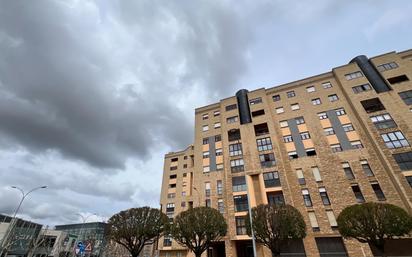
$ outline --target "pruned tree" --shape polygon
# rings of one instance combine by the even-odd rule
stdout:
[[[344,237],[357,239],[359,242],[366,243],[374,247],[385,257],[385,240],[390,239],[408,234],[412,229],[412,217],[403,209],[397,206],[391,204],[368,202],[370,203],[358,204],[346,207],[339,215],[337,219],[338,227],[340,234]]]
[[[158,209],[147,207],[143,207],[139,208],[133,208],[119,212],[111,217],[108,222],[108,238],[123,246],[129,251],[132,257],[138,257],[145,245],[152,244],[154,239],[163,233],[164,230],[168,223],[168,217]]]
[[[261,243],[270,249],[273,257],[280,256],[281,245],[288,244],[289,240],[294,239],[303,239],[306,235],[306,226],[302,215],[297,209],[290,205],[282,205],[278,206],[274,205],[259,205],[259,206],[252,208],[252,227],[249,219],[246,219],[246,223],[247,231],[250,236],[252,235],[252,228],[257,242]]]
[[[226,235],[227,229],[227,225],[224,218],[220,212],[215,209],[208,207],[197,207],[195,208],[191,208],[186,211],[182,212],[176,216],[171,226],[169,231],[173,239],[174,239],[180,244],[186,247],[194,253],[196,257],[200,257],[204,251],[208,249],[213,242],[221,240]]]

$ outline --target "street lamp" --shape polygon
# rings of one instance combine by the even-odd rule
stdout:
[[[93,216],[97,216],[97,214],[95,213],[91,214],[87,216],[85,216],[80,213],[76,213],[76,215],[80,216],[82,220],[82,224],[80,228],[79,237],[78,241],[85,241],[86,237],[83,232],[84,228],[84,226],[86,222],[89,218]],[[77,254],[73,255],[76,256],[76,255]]]
[[[41,189],[45,189],[47,188],[46,184],[45,186],[41,186],[33,188],[26,193],[24,191],[22,188],[15,186],[11,186],[11,188],[16,189],[20,191],[22,195],[22,197],[17,207],[14,212],[8,231],[5,235],[2,241],[1,246],[0,256],[2,256],[4,251],[4,247],[7,243],[8,239],[8,237],[14,228],[14,224],[16,223],[16,217],[21,207],[23,202],[29,194],[37,190]]]

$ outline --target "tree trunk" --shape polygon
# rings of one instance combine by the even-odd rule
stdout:
[[[202,252],[198,253],[195,253],[195,256],[197,257],[201,257],[202,253]]]

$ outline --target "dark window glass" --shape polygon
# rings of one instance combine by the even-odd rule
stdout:
[[[378,111],[385,110],[385,108],[384,106],[379,99],[380,98],[372,98],[374,99],[370,99],[362,101],[361,102],[361,103],[367,113],[370,113]]]
[[[241,195],[239,196],[234,196],[233,199],[234,197],[235,212],[247,211],[248,209],[248,200],[247,195]]]
[[[274,102],[279,101],[281,100],[280,95],[275,95],[273,96],[272,97],[272,98]]]
[[[352,180],[355,178],[352,170],[348,163],[344,163],[342,164],[344,171],[345,175],[347,179]]]
[[[319,190],[320,196],[324,205],[330,205],[330,200],[327,193],[325,188],[323,187],[319,188]]]
[[[352,185],[351,187],[356,199],[358,203],[361,203],[365,202],[364,196],[363,195],[361,191],[359,186],[357,185]]]
[[[276,163],[275,158],[273,153],[268,153],[270,154],[263,154],[259,155],[260,162],[262,167],[271,167],[276,165]]]
[[[254,117],[260,116],[265,114],[265,112],[262,108],[262,110],[253,111],[251,114],[253,118]]]
[[[268,128],[267,123],[264,123],[260,124],[254,125],[255,136],[259,136],[264,135],[269,133],[269,129]]]
[[[395,131],[393,132],[381,134],[381,136],[387,147],[391,149],[395,148],[408,147],[410,146],[408,141],[406,139],[401,131]]]
[[[280,206],[285,204],[285,202],[284,197],[282,192],[268,192],[267,195],[268,203],[273,205]]]
[[[245,191],[247,190],[246,185],[246,181],[244,176],[240,176],[238,177],[232,177],[232,191],[235,192]]]
[[[369,117],[377,129],[381,129],[394,128],[398,126],[396,124],[393,120],[391,116],[387,113],[379,115]]]
[[[232,110],[237,109],[237,105],[235,104],[231,104],[233,105],[229,105],[225,107],[225,110],[228,111]]]
[[[249,100],[250,105],[254,105],[257,104],[262,103],[262,98],[260,97],[252,99]]]
[[[278,172],[276,170],[275,172],[271,172],[263,173],[263,177],[265,186],[267,188],[280,186],[281,185]]]
[[[244,171],[244,163],[243,159],[235,159],[230,161],[231,169],[232,172],[239,172]]]
[[[404,102],[408,105],[412,105],[412,90],[410,90],[408,91],[400,92],[399,95]]]
[[[377,183],[373,183],[372,185],[371,183],[372,189],[373,189],[378,200],[384,200],[386,199],[384,194],[379,184]]]
[[[177,174],[173,174],[169,176],[170,179],[174,179],[177,178]]]
[[[405,75],[401,75],[399,76],[388,78],[389,83],[392,84],[396,84],[401,83],[407,81],[409,81],[409,78]]]
[[[410,187],[412,187],[412,176],[407,176],[405,177]]]
[[[297,96],[296,95],[295,91],[289,91],[288,93],[287,91],[287,97],[289,98]]]
[[[307,189],[303,189],[305,190],[302,190],[302,192],[304,203],[306,207],[311,207],[312,205],[312,203],[310,195],[308,190]]]
[[[215,135],[215,142],[217,142],[221,141],[221,135]]]
[[[412,150],[411,152],[407,152],[396,154],[392,155],[399,166],[401,170],[412,170]]]
[[[352,87],[353,92],[356,94],[363,92],[368,91],[372,89],[370,85],[368,84],[362,84],[364,85],[360,85],[358,86]]]
[[[344,243],[341,237],[316,237],[315,240],[316,240],[316,244],[320,254],[320,257],[348,257],[345,247]]]
[[[209,138],[203,138],[203,142],[202,140],[203,145],[209,144]]]
[[[238,129],[231,129],[233,130],[229,130],[228,133],[228,137],[229,141],[233,141],[240,140],[241,138],[240,130]]]
[[[361,165],[364,172],[366,176],[370,177],[374,176],[374,174],[369,164],[366,160],[362,160],[364,161],[361,161]]]
[[[242,145],[241,143],[237,143],[235,144],[230,144],[229,147],[229,155],[231,156],[235,156],[242,155]]]

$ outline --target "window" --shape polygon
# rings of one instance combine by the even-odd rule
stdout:
[[[343,164],[342,162],[342,167],[344,171],[345,175],[347,179],[351,180],[355,178],[351,168],[349,164],[350,163],[345,162]]]
[[[310,211],[309,213],[308,211],[309,219],[310,223],[313,231],[318,231],[320,230],[319,227],[317,219],[314,211]]]
[[[172,245],[172,241],[171,236],[166,236],[165,234],[163,241],[163,246],[167,247]]]
[[[269,133],[269,129],[268,128],[267,123],[264,123],[260,124],[254,125],[255,136],[259,136],[264,135]]]
[[[359,186],[357,185],[352,185],[351,187],[354,194],[357,202],[360,203],[366,202],[365,201],[365,199],[361,191]]]
[[[316,98],[311,100],[313,105],[320,105],[321,103],[321,102],[320,98]]]
[[[185,155],[183,159],[186,160],[187,160],[187,156]]]
[[[320,113],[318,113],[318,116],[320,120],[327,119],[328,117],[326,113],[324,112]]]
[[[216,111],[214,111],[214,115],[215,117],[220,115],[220,111],[218,110]]]
[[[364,148],[364,147],[361,141],[359,140],[354,140],[356,141],[351,141],[350,143],[353,149],[360,149]]]
[[[216,122],[214,125],[215,130],[216,129],[221,127],[221,123],[220,122]]]
[[[261,116],[265,114],[265,112],[262,108],[261,110],[254,111],[251,113],[252,117],[254,117]]]
[[[287,93],[287,97],[290,98],[295,97],[296,96],[295,91],[288,91]]]
[[[224,212],[224,204],[223,199],[218,199],[217,206],[218,204],[217,208],[218,206],[218,210],[222,215]]]
[[[181,195],[184,196],[186,196],[186,192],[184,191],[182,191]]]
[[[209,151],[205,151],[204,153],[203,151],[203,159],[209,158]]]
[[[363,74],[359,71],[357,71],[352,73],[346,74],[345,75],[346,80],[350,80],[355,79],[361,77],[363,77]]]
[[[334,102],[339,100],[339,97],[335,94],[331,94],[333,95],[329,95],[328,98],[330,102]]]
[[[209,130],[209,126],[207,125],[203,125],[202,128],[203,133],[204,132]]]
[[[338,226],[335,215],[334,214],[332,210],[326,210],[326,214],[331,227],[333,228],[337,228]]]
[[[177,170],[177,166],[171,166],[170,169],[171,171],[176,170]]]
[[[232,177],[232,190],[233,192],[237,192],[246,191],[247,189],[246,181],[244,176],[240,176],[238,177]]]
[[[209,197],[211,193],[211,186],[210,182],[205,182],[205,193],[206,197]]]
[[[321,177],[319,168],[315,166],[316,167],[312,167],[312,172],[316,182],[318,182],[322,181],[322,178]]]
[[[360,102],[367,113],[370,113],[378,111],[385,110],[385,108],[379,99],[380,98],[374,98],[372,99],[365,100]]]
[[[340,152],[342,152],[342,148],[340,144],[333,144],[332,146],[331,144],[331,149],[333,153]]]
[[[202,120],[207,120],[209,118],[208,114],[203,114],[202,116]]]
[[[187,168],[187,164],[183,164],[183,168]]]
[[[279,192],[268,192],[267,194],[267,198],[268,202],[270,205],[281,206],[285,204],[285,202],[284,197],[282,192],[281,191]]]
[[[231,104],[233,105],[229,105],[225,107],[225,110],[228,111],[232,110],[237,109],[237,105],[235,104]]]
[[[363,84],[358,86],[352,87],[353,92],[356,94],[363,92],[368,91],[372,89],[370,85],[368,84]]]
[[[176,179],[177,178],[177,174],[173,174],[168,177],[171,179]]]
[[[345,132],[354,131],[353,125],[349,123],[350,124],[346,124],[342,125],[343,129]]]
[[[216,150],[215,152],[216,156],[221,156],[223,153],[221,148],[217,149]]]
[[[290,151],[292,152],[288,152],[289,159],[297,159],[298,157],[297,152],[295,151]]]
[[[381,134],[381,136],[385,143],[387,147],[391,149],[395,148],[408,147],[409,145],[408,141],[406,139],[401,131],[396,131],[394,132],[393,132]]]
[[[412,151],[408,152],[407,152],[396,154],[392,155],[399,166],[401,170],[412,170]]]
[[[166,208],[166,212],[174,212],[175,206],[175,204],[173,203],[167,203]]]
[[[234,202],[235,212],[240,212],[249,210],[248,209],[248,200],[247,195],[241,195],[239,196],[234,196]]]
[[[234,123],[238,121],[238,116],[233,116],[228,118],[227,119],[227,123],[229,124]]]
[[[217,142],[221,141],[221,135],[215,135],[215,142]]]
[[[324,133],[326,136],[330,135],[334,135],[335,133],[334,129],[331,127],[327,128],[324,129]]]
[[[304,124],[305,122],[304,118],[302,117],[299,117],[295,118],[295,120],[297,125]]]
[[[241,138],[240,130],[238,129],[233,129],[228,131],[228,139],[229,141],[233,141],[240,140]]]
[[[300,136],[302,140],[309,139],[310,139],[310,135],[309,132],[304,132],[300,133]]]
[[[270,137],[266,137],[266,138],[257,139],[256,142],[257,140],[257,147],[258,151],[261,151],[272,150],[272,145]]]
[[[284,113],[284,108],[283,107],[279,107],[275,109],[276,113],[279,114]]]
[[[176,158],[172,158],[171,161],[172,162],[177,162],[178,160],[177,156]]]
[[[236,143],[238,144],[230,144],[229,147],[229,156],[235,156],[242,155],[242,144],[240,143]]]
[[[260,97],[252,99],[249,100],[250,105],[254,105],[257,104],[262,103],[262,98]]]
[[[398,68],[398,67],[397,63],[393,62],[389,62],[391,63],[385,63],[377,66],[378,71],[382,72],[384,71],[393,69]]]
[[[308,190],[307,189],[303,189],[302,192],[304,203],[306,207],[311,207],[312,205],[312,203],[310,195]]]
[[[298,181],[300,185],[305,185],[306,183],[303,173],[303,170],[301,169],[296,169],[296,173],[298,180]]]
[[[330,202],[330,200],[326,191],[325,187],[320,187],[319,190],[320,196],[324,205],[328,205],[332,204]]]
[[[167,196],[168,199],[172,199],[176,197],[174,196],[177,194],[173,193],[169,193]]]
[[[371,183],[372,188],[375,193],[375,196],[376,194],[377,199],[381,201],[386,200],[385,196],[380,186],[376,181],[375,183]]]
[[[222,195],[223,193],[223,185],[222,180],[217,180],[217,193],[218,195]]]
[[[306,155],[309,156],[316,156],[317,154],[314,148],[307,148],[309,149],[305,149]]]
[[[286,121],[280,121],[279,125],[280,125],[281,128],[288,127],[288,122]]]
[[[332,88],[332,84],[329,82],[324,82],[323,84],[322,82],[322,87],[325,89]]]
[[[280,95],[273,95],[272,98],[274,102],[279,101],[281,100]]]
[[[263,173],[263,175],[264,183],[266,188],[275,187],[277,187],[281,185],[278,172],[276,171],[272,172]]]
[[[407,81],[409,81],[409,78],[405,75],[399,75],[401,76],[392,77],[387,79],[390,84],[396,84],[401,83]]]
[[[373,116],[370,117],[371,120],[377,129],[382,129],[393,128],[397,127],[396,123],[393,120],[391,116],[387,113],[385,114]]]
[[[203,138],[203,142],[202,140],[203,145],[209,144],[209,138]]]
[[[244,163],[243,159],[235,159],[230,161],[231,169],[232,172],[239,172],[244,171]]]
[[[306,87],[306,91],[309,93],[314,92],[316,91],[314,86],[308,86],[310,87]]]
[[[315,239],[317,248],[318,248],[320,255],[320,257],[347,257],[349,256],[346,251],[345,246],[341,237],[316,237]]]
[[[235,217],[236,225],[236,234],[239,235],[245,235],[247,234],[246,221],[245,222],[246,217]]]
[[[203,166],[203,172],[205,173],[210,172],[210,166]]]
[[[275,158],[273,153],[268,153],[270,154],[263,154],[259,155],[259,157],[262,169],[264,167],[271,167],[275,165],[276,165],[276,163]]]
[[[412,105],[412,90],[407,91],[401,92],[400,91],[399,95],[403,101],[404,101],[406,105]]]
[[[293,139],[291,135],[286,135],[288,136],[283,136],[283,140],[285,143],[292,142],[293,142]]]
[[[184,201],[181,202],[181,207],[184,207],[182,208],[186,207],[186,202]]]
[[[374,175],[374,174],[370,166],[366,160],[361,160],[360,162],[363,170],[366,176],[371,177],[375,176]]]
[[[346,114],[345,110],[343,109],[345,108],[338,108],[340,109],[336,109],[335,112],[337,116],[341,116]]]
[[[217,172],[218,171],[223,170],[224,166],[223,163],[221,164],[217,164],[216,167]]]
[[[211,199],[206,199],[205,202],[205,206],[207,207],[211,207]]]
[[[291,110],[293,111],[301,109],[300,108],[298,103],[293,104],[291,106]]]
[[[405,176],[406,179],[410,187],[412,187],[412,176]]]

